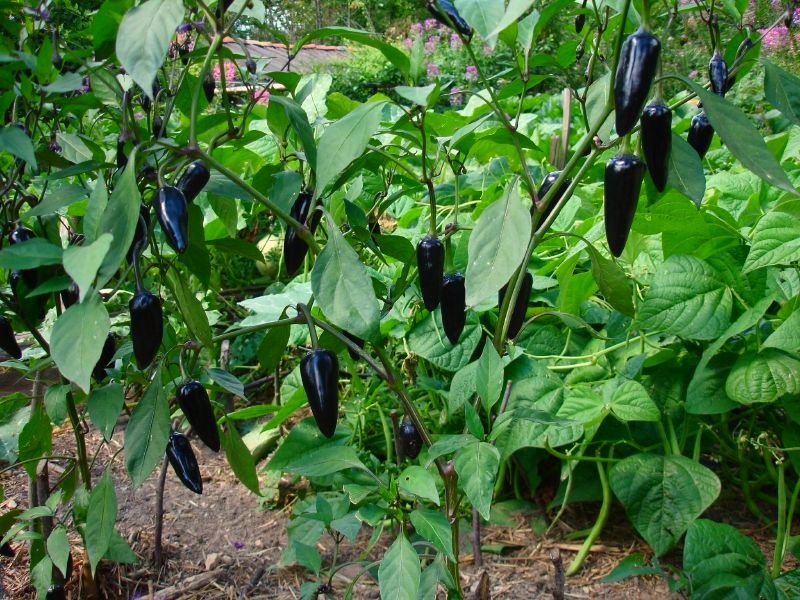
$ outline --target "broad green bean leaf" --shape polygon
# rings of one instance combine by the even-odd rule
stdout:
[[[330,322],[342,329],[364,339],[371,339],[376,334],[380,319],[380,312],[370,276],[357,254],[345,239],[332,219],[328,216],[330,225],[328,242],[316,260],[311,275],[312,291],[319,307]]]
[[[424,507],[420,507],[412,512],[409,516],[411,521],[417,533],[425,539],[430,542],[441,552],[450,558],[454,559],[451,530],[447,517],[441,511],[437,511]]]
[[[616,417],[625,422],[632,421],[657,422],[660,418],[660,411],[642,384],[633,380],[624,380],[613,392],[611,396],[611,411]]]
[[[112,383],[100,388],[96,388],[89,394],[87,402],[89,417],[93,425],[98,428],[106,441],[110,440],[115,426],[124,405],[124,395],[122,386],[117,383]]]
[[[426,469],[418,465],[411,465],[405,469],[398,477],[398,485],[400,490],[426,500],[429,500],[439,507],[440,500],[433,475]]]
[[[741,109],[694,82],[684,79],[693,92],[699,96],[711,124],[728,149],[746,168],[772,185],[798,196],[800,193],[792,184],[778,162],[770,152],[762,136]]]
[[[108,313],[99,295],[95,293],[80,303],[72,305],[60,316],[53,327],[50,341],[52,357],[62,375],[77,385],[85,392],[89,393],[91,372],[100,358],[102,349],[110,329],[110,321]]]
[[[169,406],[161,379],[161,371],[157,369],[150,384],[133,411],[125,431],[125,450],[126,466],[134,487],[140,486],[153,470],[163,459],[170,431],[170,419]]]
[[[347,469],[354,468],[367,471],[366,467],[359,458],[354,448],[347,446],[331,446],[325,445],[297,456],[284,467],[285,471],[293,472],[306,477],[319,477],[329,475]]]
[[[800,310],[795,310],[765,341],[762,345],[762,348],[776,348],[787,352],[796,354],[800,353]]]
[[[469,360],[479,344],[482,335],[477,316],[468,311],[465,327],[458,344],[452,345],[445,335],[441,320],[441,311],[437,309],[421,322],[412,328],[408,335],[409,348],[417,355],[423,358],[439,368],[449,372],[457,371],[468,364]]]
[[[788,265],[800,260],[800,224],[797,217],[786,212],[772,211],[764,215],[755,226],[752,233],[752,244],[743,268],[744,273],[772,265]]]
[[[26,133],[20,128],[13,124],[11,124],[0,130],[0,152],[8,152],[14,156],[28,163],[34,170],[38,169],[32,142]]]
[[[106,470],[100,480],[90,492],[86,522],[85,537],[86,549],[89,556],[93,575],[97,565],[108,549],[114,529],[117,513],[117,502],[114,485],[108,470]]]
[[[184,8],[182,0],[148,0],[138,6],[130,9],[125,14],[119,27],[116,42],[116,52],[121,64],[136,83],[144,90],[147,95],[152,97],[152,85],[158,71],[165,59],[171,39],[177,27],[181,24],[184,14]]]
[[[20,269],[33,269],[42,266],[60,264],[62,260],[63,249],[42,238],[34,238],[26,241],[7,246],[0,251],[0,267],[7,270]]]
[[[673,255],[663,263],[653,278],[652,284],[639,310],[639,321],[642,328],[663,331],[691,340],[709,340],[717,338],[729,325],[732,308],[732,294],[720,277],[705,261],[690,255]]]
[[[672,131],[672,138],[671,149],[668,166],[668,184],[676,189],[689,198],[699,207],[702,202],[706,187],[706,181],[702,161],[694,150],[681,136]]]
[[[345,27],[324,27],[313,31],[307,34],[294,44],[293,55],[303,46],[314,39],[336,37],[347,39],[377,49],[396,67],[405,75],[409,74],[410,65],[408,57],[402,50],[382,40],[380,36],[362,31]]]
[[[454,5],[461,17],[485,40],[490,43],[491,33],[501,21],[505,12],[504,2],[500,1],[494,1],[488,2],[484,0],[454,0]]]
[[[494,345],[487,341],[484,346],[483,352],[478,362],[478,366],[475,378],[476,386],[476,390],[481,399],[485,410],[489,413],[491,409],[500,398],[500,395],[503,390],[503,362],[494,347]]]
[[[599,393],[587,385],[578,385],[567,389],[564,400],[557,412],[556,418],[563,419],[567,422],[576,422],[582,424],[585,429],[598,426],[609,412],[609,407],[605,405]],[[538,418],[546,422],[555,421],[546,413],[528,412],[527,415],[534,424]],[[523,419],[523,412],[518,410],[514,413],[518,418]]]
[[[455,469],[458,474],[458,485],[466,494],[470,502],[487,521],[489,517],[496,476],[500,461],[500,452],[496,447],[488,443],[477,441],[460,449],[456,454],[454,460]]]
[[[731,399],[741,404],[749,405],[756,403],[771,403],[784,396],[800,394],[800,360],[780,350],[773,348],[766,348],[757,354],[749,353],[742,355],[736,362],[731,370],[726,383],[726,392]]]
[[[692,597],[703,598],[754,598],[777,599],[777,593],[769,572],[763,552],[753,540],[740,532],[733,526],[704,519],[697,519],[688,529],[684,545],[683,558],[683,567],[686,575],[691,583]]]
[[[464,404],[470,401],[473,395],[477,393],[477,380],[478,362],[476,361],[467,365],[456,372],[451,381],[448,397],[448,410],[451,415],[455,414]]]
[[[250,451],[242,440],[238,432],[234,423],[227,423],[223,429],[222,444],[225,450],[227,460],[233,472],[242,484],[255,494],[260,496],[260,490],[258,477],[256,471],[255,462]]]
[[[380,590],[380,597],[384,600],[416,600],[421,575],[419,558],[416,552],[402,532],[384,555],[378,570],[378,579]]]
[[[63,261],[64,269],[77,285],[79,289],[79,301],[83,301],[93,282],[102,263],[112,244],[113,236],[108,233],[104,233],[91,244],[84,246],[72,246],[66,249],[63,254]]]
[[[362,155],[373,135],[377,132],[380,125],[383,109],[386,104],[384,101],[363,104],[326,128],[320,140],[317,150],[317,183],[314,195],[319,196],[323,191],[349,164]]]
[[[717,475],[707,468],[683,456],[662,456],[646,454],[635,454],[614,465],[610,471],[609,478],[613,492],[624,506],[633,526],[642,536],[657,556],[663,555],[677,542],[692,522],[704,512],[718,497],[721,485]]]
[[[96,234],[110,233],[113,237],[114,242],[107,253],[99,270],[97,281],[97,289],[101,289],[114,275],[124,259],[133,240],[139,219],[141,199],[136,181],[135,150],[129,158],[129,163],[120,176],[100,220]]]
[[[517,180],[513,179],[502,198],[494,202],[482,212],[475,227],[469,238],[468,252],[469,260],[465,276],[466,296],[467,306],[475,306],[490,298],[496,298],[499,290],[507,283],[524,258],[528,240],[531,232],[531,220],[529,211],[521,202],[517,187]]]
[[[772,62],[762,58],[765,69],[764,89],[767,100],[796,125],[800,125],[800,78],[785,71]]]

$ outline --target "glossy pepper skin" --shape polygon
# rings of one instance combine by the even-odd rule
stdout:
[[[220,450],[220,440],[214,413],[207,391],[198,381],[188,380],[177,389],[177,399],[180,407],[194,431],[205,445],[215,452]]]
[[[187,202],[183,193],[178,188],[171,186],[165,186],[158,190],[154,203],[158,219],[168,243],[176,252],[181,253],[185,252],[188,246],[188,219]]]
[[[16,340],[12,326],[9,320],[4,317],[0,317],[0,348],[15,359],[20,359],[22,355],[21,350]]]
[[[614,256],[619,257],[623,252],[630,230],[637,205],[645,170],[645,163],[635,156],[630,154],[619,154],[609,160],[605,168],[604,189],[604,212],[606,236],[610,250]]]
[[[185,197],[187,202],[192,202],[204,188],[210,179],[210,173],[208,169],[202,161],[198,160],[191,163],[183,172],[177,182],[176,187],[182,191]]]
[[[130,302],[129,306],[131,325],[130,325],[134,354],[138,368],[142,370],[150,365],[158,350],[163,336],[163,313],[160,299],[156,295],[144,290],[138,290]]]
[[[61,584],[53,584],[48,587],[45,598],[47,600],[66,600],[66,594],[64,586]]]
[[[660,43],[657,38],[650,33],[641,28],[636,32],[629,36],[622,45],[618,68],[616,72],[614,90],[616,125],[617,134],[623,136],[630,132],[636,124],[647,97],[656,72],[660,53]]]
[[[436,236],[428,235],[421,239],[416,248],[420,288],[424,304],[427,310],[432,311],[439,305],[444,271],[444,247],[441,241]]]
[[[445,13],[457,30],[468,38],[471,39],[473,33],[472,29],[460,15],[451,0],[438,0],[442,10],[441,11],[433,0],[429,0],[427,6],[430,13],[440,22],[445,25],[450,25],[445,17]]]
[[[324,436],[331,438],[334,434],[336,427],[338,415],[338,359],[332,351],[317,348],[302,358],[300,366],[301,379],[314,417],[319,429]]]
[[[519,293],[515,304],[513,310],[507,333],[509,339],[515,339],[520,331],[524,322],[532,287],[532,275],[526,271],[523,277]],[[502,306],[508,285],[505,285],[499,292],[499,306]]]
[[[717,48],[710,60],[708,67],[708,73],[712,91],[723,98],[727,90],[728,70],[727,64]]]
[[[79,290],[77,284],[73,281],[67,289],[61,291],[60,295],[64,309],[66,309],[75,304],[79,301]]]
[[[46,316],[48,297],[47,295],[41,295],[29,297],[30,292],[36,287],[30,285],[25,275],[26,271],[13,270],[9,276],[9,284],[11,288],[13,297],[19,310],[22,313],[23,319],[34,324],[41,322]]]
[[[714,131],[705,113],[701,112],[693,117],[690,126],[688,134],[688,142],[698,154],[701,159],[705,156],[712,142]]]
[[[142,204],[140,207],[139,219],[135,231],[134,236],[126,256],[129,263],[133,262],[134,251],[141,252],[148,239],[148,233],[150,221],[150,210],[149,206]]]
[[[203,485],[198,463],[190,443],[188,439],[181,433],[176,431],[172,431],[167,444],[166,453],[173,470],[185,487],[197,494],[202,494],[203,489]]]
[[[551,188],[561,174],[561,171],[554,171],[547,174],[537,191],[537,195],[538,201],[535,205],[536,210],[540,210],[542,200]],[[563,196],[572,181],[571,179],[566,178],[551,200],[547,208],[542,215],[539,221],[540,226],[549,217],[553,209]],[[535,213],[533,205],[531,211],[531,216]]]
[[[10,233],[8,237],[10,244],[13,245],[31,240],[36,237],[32,230],[22,225],[17,225]],[[36,288],[38,284],[38,275],[36,269],[27,269],[19,271],[30,291]]]
[[[297,233],[293,227],[288,227],[284,241],[284,260],[287,274],[292,277],[302,265],[308,250],[308,245]],[[313,234],[316,230],[322,214],[316,210],[309,221],[309,212],[313,199],[313,194],[311,190],[302,190],[298,196],[289,214],[299,222],[307,225]]]
[[[109,367],[116,351],[116,337],[111,333],[109,333],[103,346],[100,357],[92,372],[92,376],[98,381],[104,380],[107,375],[106,369]]]
[[[459,272],[444,275],[441,291],[441,303],[442,323],[446,335],[452,344],[457,344],[465,325],[466,318],[465,287],[465,281],[464,276]]]
[[[215,94],[216,87],[216,83],[211,73],[209,71],[206,75],[202,85],[204,94],[207,101],[209,104],[213,101]]]
[[[641,117],[640,129],[644,159],[654,184],[659,192],[663,192],[666,186],[668,175],[668,164],[671,151],[672,131],[671,133],[672,112],[667,106],[661,103],[651,103],[644,110]]]
[[[406,416],[399,426],[399,436],[403,455],[412,460],[417,458],[423,445],[423,441],[414,423]]]

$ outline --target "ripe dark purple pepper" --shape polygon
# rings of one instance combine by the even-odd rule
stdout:
[[[60,294],[61,299],[64,309],[66,309],[75,304],[79,301],[79,289],[76,283],[72,281],[67,289],[61,291]]]
[[[406,416],[399,426],[399,436],[401,445],[402,455],[410,459],[416,459],[420,452],[423,444],[423,441],[414,423]]]
[[[688,142],[698,154],[701,159],[705,156],[712,142],[714,131],[705,113],[701,112],[693,117],[690,126],[688,134]]]
[[[176,187],[182,191],[185,197],[187,202],[192,202],[204,188],[209,181],[210,177],[210,173],[208,169],[202,161],[198,160],[191,163],[183,172],[176,183]]]
[[[142,370],[149,366],[157,353],[163,336],[163,313],[160,299],[155,295],[145,290],[138,290],[129,304],[130,318],[131,322],[130,327],[134,353],[138,368]]]
[[[92,376],[98,381],[104,380],[107,375],[106,369],[109,367],[116,352],[116,337],[111,333],[109,333],[103,346],[100,357],[95,366],[92,372]]]
[[[0,348],[15,359],[20,359],[22,355],[22,352],[18,344],[10,321],[4,317],[0,317]]]
[[[15,552],[13,548],[10,544],[10,542],[7,542],[0,547],[0,555],[11,558],[15,557]]]
[[[287,274],[292,277],[302,265],[308,250],[308,245],[297,233],[293,227],[288,227],[284,241],[284,261]],[[302,190],[292,207],[290,214],[295,220],[306,225],[312,233],[316,230],[322,214],[316,210],[309,220],[309,212],[313,199],[313,194],[311,190]]]
[[[164,119],[160,116],[154,116],[152,123],[152,134],[154,139],[158,139],[162,137],[166,137],[166,131],[164,128]]]
[[[637,204],[645,169],[645,163],[635,156],[630,154],[619,154],[609,160],[605,168],[604,191],[604,212],[606,237],[610,250],[614,256],[619,257],[623,252],[630,230]]]
[[[672,131],[671,133],[672,111],[661,102],[649,104],[644,110],[641,117],[640,128],[644,159],[654,184],[658,191],[663,192],[666,186],[668,174],[668,164],[671,151]]]
[[[708,67],[708,73],[712,91],[723,98],[727,90],[728,70],[727,64],[717,48],[710,60]]]
[[[614,90],[616,125],[617,134],[623,136],[630,132],[636,124],[647,97],[656,73],[660,52],[660,43],[657,38],[650,33],[641,28],[636,32],[629,36],[622,45],[618,68],[616,73]]]
[[[313,415],[319,429],[324,436],[331,438],[334,434],[336,427],[338,415],[338,359],[333,352],[323,349],[315,349],[301,359],[300,369],[302,382]]]
[[[197,460],[189,441],[182,433],[176,431],[172,431],[167,444],[166,453],[173,470],[185,487],[197,494],[202,494],[203,488],[202,478]]]
[[[135,252],[141,252],[147,244],[150,218],[150,210],[149,205],[141,204],[140,207],[139,219],[135,231],[134,236],[126,256],[129,263],[133,263],[133,257]]]
[[[453,4],[450,0],[438,0],[439,7],[434,0],[429,0],[427,6],[430,13],[440,22],[445,25],[450,26],[445,15],[449,18],[456,30],[463,34],[468,38],[472,38],[473,30],[461,16]]]
[[[17,225],[9,234],[9,241],[11,245],[26,242],[36,237],[32,230],[22,225]],[[30,291],[34,290],[38,284],[38,274],[36,269],[27,269],[19,271]]]
[[[168,243],[176,252],[181,253],[185,252],[188,246],[188,218],[187,201],[182,191],[172,186],[165,186],[158,190],[154,203],[156,214]]]
[[[441,290],[441,310],[443,327],[446,335],[452,344],[457,344],[466,322],[465,282],[464,276],[459,272],[444,275]]]
[[[581,33],[585,24],[586,19],[586,15],[580,12],[575,18],[574,24],[576,33]]]
[[[531,207],[531,215],[535,213],[534,206],[536,210],[541,210],[542,200],[561,174],[561,171],[554,171],[547,174],[537,191],[538,202]],[[540,226],[549,217],[553,209],[563,196],[572,181],[571,179],[567,178],[558,189],[550,201],[547,207],[544,211],[539,221]]]
[[[194,431],[204,444],[215,452],[220,450],[220,439],[213,408],[206,390],[198,381],[190,380],[183,383],[177,390],[177,399],[180,407]]]
[[[46,593],[45,600],[66,600],[66,596],[65,589],[63,584],[58,583],[50,585]]]
[[[435,235],[427,235],[421,239],[416,248],[420,288],[424,304],[427,310],[432,311],[438,306],[440,300],[444,269],[444,247],[441,241]]]
[[[526,271],[523,277],[519,293],[511,315],[508,327],[507,334],[509,339],[514,339],[519,334],[525,319],[532,286],[532,275]],[[506,284],[499,292],[498,305],[501,307],[508,287]]]
[[[128,138],[120,134],[117,141],[116,160],[117,170],[122,169],[126,166],[128,162],[128,158],[125,152],[125,145]]]
[[[26,273],[32,272],[34,277],[36,274],[35,270],[24,271],[14,270],[9,275],[9,284],[11,288],[13,297],[19,311],[24,320],[36,325],[43,320],[46,314],[48,295],[40,295],[29,297],[30,292],[34,289],[35,285],[31,286],[29,282],[32,276],[28,275],[26,280]]]
[[[210,72],[206,74],[202,85],[205,97],[208,103],[211,103],[214,99],[216,87],[216,83],[211,73]]]

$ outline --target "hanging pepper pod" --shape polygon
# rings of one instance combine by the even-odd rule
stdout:
[[[423,441],[414,423],[406,416],[399,426],[399,437],[403,456],[413,460],[417,458],[420,453],[423,443]]]
[[[441,291],[441,310],[443,327],[447,337],[453,345],[457,344],[466,322],[465,282],[464,276],[459,272],[444,275]]]
[[[64,585],[59,583],[49,585],[45,596],[45,600],[66,600],[66,594]]]
[[[147,244],[150,215],[150,210],[149,205],[141,204],[140,207],[139,219],[135,230],[134,237],[126,256],[129,263],[133,262],[134,253],[142,251]]]
[[[11,558],[15,557],[15,552],[13,548],[10,544],[10,542],[7,542],[0,547],[0,556],[3,556]]]
[[[705,111],[693,116],[688,133],[688,142],[698,154],[702,160],[710,147],[713,137],[714,131],[705,113]]]
[[[614,256],[619,257],[623,252],[630,230],[637,204],[646,165],[636,156],[629,154],[619,154],[609,160],[605,168],[604,191],[604,212],[606,236],[610,251]]]
[[[420,288],[424,304],[427,310],[432,311],[438,306],[440,299],[444,269],[444,247],[441,241],[435,235],[427,235],[421,239],[416,248]]]
[[[284,241],[284,261],[287,274],[292,277],[302,265],[308,250],[308,245],[297,233],[293,227],[288,227]],[[309,190],[302,190],[292,207],[290,214],[297,221],[304,224],[314,233],[319,223],[321,216],[320,211],[315,211],[309,220],[309,212],[313,199],[313,192]]]
[[[173,430],[170,434],[166,450],[166,454],[173,469],[178,478],[188,489],[197,494],[202,494],[203,488],[202,478],[197,460],[190,443],[186,436],[179,432]]]
[[[183,383],[177,390],[177,399],[180,407],[194,431],[204,444],[215,452],[220,450],[220,439],[213,408],[206,390],[198,381],[190,380]]]
[[[188,215],[186,198],[181,190],[172,186],[165,186],[158,190],[155,201],[156,214],[168,243],[176,252],[181,253],[185,252],[188,246]]]
[[[15,359],[20,359],[22,355],[22,352],[18,344],[10,321],[4,317],[0,317],[0,348]]]
[[[516,338],[520,331],[524,322],[526,314],[532,286],[532,275],[526,271],[523,277],[519,293],[512,312],[507,332],[508,339],[512,339]],[[508,285],[504,285],[499,292],[498,305],[502,306]]]
[[[60,292],[61,301],[65,310],[79,301],[79,289],[76,283],[74,281],[70,283],[68,288]]]
[[[98,381],[105,379],[107,375],[106,369],[109,367],[116,351],[116,337],[111,333],[109,333],[103,346],[100,357],[92,371],[92,376]]]
[[[152,123],[152,132],[153,138],[157,140],[162,137],[166,137],[166,131],[164,128],[164,119],[160,116],[154,116]]]
[[[728,70],[727,64],[717,48],[710,60],[708,67],[708,74],[712,91],[723,98],[727,90]]]
[[[204,94],[206,99],[208,103],[212,102],[215,96],[216,84],[215,80],[212,74],[208,72],[205,77],[202,85]]]
[[[537,196],[538,200],[531,208],[531,215],[534,215],[535,210],[541,210],[542,200],[551,188],[561,174],[560,169],[547,174],[537,191]],[[562,184],[550,201],[547,207],[544,211],[539,221],[539,225],[545,222],[551,213],[553,209],[561,199],[571,183],[572,179],[566,178]]]
[[[473,36],[473,30],[469,25],[461,16],[453,4],[450,0],[438,0],[438,7],[435,0],[428,0],[427,6],[429,11],[434,17],[438,21],[446,26],[450,26],[450,24],[445,16],[449,17],[450,21],[457,31],[461,33],[469,39]]]
[[[659,192],[663,192],[666,186],[668,175],[668,164],[671,151],[672,131],[671,132],[672,112],[668,107],[660,102],[655,102],[648,105],[644,110],[641,117],[640,126],[643,154],[648,170],[655,186]]]
[[[208,169],[200,159],[191,163],[183,172],[176,183],[176,187],[182,191],[186,199],[187,203],[193,201],[203,189],[210,180],[210,173]]]
[[[336,427],[338,415],[338,375],[339,369],[337,356],[332,352],[324,349],[316,349],[302,358],[300,366],[301,379],[311,410],[319,429],[324,436],[331,438],[334,434]]]
[[[616,125],[617,135],[622,136],[630,132],[636,124],[647,97],[656,73],[660,52],[660,41],[653,35],[641,28],[636,32],[629,36],[622,45],[618,68],[616,72],[614,90]]]
[[[11,245],[25,242],[36,237],[32,230],[22,225],[18,225],[10,232],[8,238]],[[38,284],[38,274],[36,269],[25,269],[19,271],[30,291],[36,288]]]
[[[138,368],[142,371],[149,366],[157,353],[163,336],[163,315],[161,301],[157,296],[145,290],[138,290],[129,304],[130,318],[131,322],[130,327],[134,354]]]

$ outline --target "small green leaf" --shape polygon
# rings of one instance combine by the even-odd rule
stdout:
[[[491,37],[492,32],[502,20],[505,12],[504,2],[487,2],[484,0],[454,0],[455,7],[461,17],[485,40],[489,41]]]
[[[228,462],[237,478],[250,490],[257,495],[260,495],[260,489],[254,461],[252,455],[240,437],[235,425],[232,423],[227,423],[223,430],[222,443],[225,450]]]
[[[52,428],[49,418],[41,406],[37,406],[30,414],[30,418],[19,434],[19,461],[28,461],[23,465],[28,474],[33,479],[36,475],[38,461],[33,459],[46,456],[52,450]]]
[[[63,254],[64,269],[76,283],[79,289],[79,301],[82,302],[86,296],[109,249],[114,237],[108,233],[104,233],[94,242],[86,246],[72,246],[66,249]]]
[[[788,265],[800,261],[800,225],[796,216],[785,212],[771,211],[764,215],[753,228],[751,247],[743,268],[744,274],[760,268],[775,265]]]
[[[673,132],[668,168],[668,184],[689,198],[699,207],[705,194],[706,184],[705,176],[702,162],[697,153],[681,136]]]
[[[490,205],[482,212],[469,238],[468,252],[469,260],[465,276],[466,302],[468,306],[475,306],[491,298],[496,298],[498,292],[509,280],[524,258],[528,239],[531,233],[531,220],[529,211],[521,202],[517,188],[517,180],[513,179],[503,197]]]
[[[206,370],[213,381],[232,394],[241,398],[246,398],[244,390],[244,386],[239,379],[229,372],[221,369],[211,368]]]
[[[625,422],[632,421],[657,422],[660,418],[660,412],[657,405],[653,401],[647,391],[641,383],[631,380],[626,380],[614,390],[611,399],[611,411],[616,417]]]
[[[491,505],[496,476],[500,461],[500,453],[492,444],[477,441],[457,451],[455,456],[454,463],[458,478],[459,487],[464,491],[471,503],[485,519],[489,519]]]
[[[412,523],[417,533],[425,539],[430,542],[441,552],[451,559],[455,560],[453,550],[451,529],[447,518],[442,512],[423,507],[420,507],[412,512],[409,516]]]
[[[70,546],[66,530],[64,526],[58,525],[51,533],[46,542],[47,551],[53,563],[66,578],[67,573],[67,568],[69,557],[69,550]]]
[[[112,436],[114,428],[124,405],[124,395],[122,386],[116,383],[112,383],[103,387],[94,389],[89,395],[87,402],[89,417],[92,423],[102,434],[105,440],[110,440]]]
[[[395,87],[395,92],[401,97],[416,105],[426,107],[430,104],[432,95],[437,88],[437,84],[432,84],[422,87],[399,86]]]
[[[289,461],[283,469],[287,471],[293,472],[306,477],[320,477],[328,475],[344,470],[354,468],[366,471],[368,470],[352,447],[346,446],[336,446],[324,445],[300,455]]]
[[[295,43],[292,54],[296,54],[298,50],[312,40],[321,38],[340,37],[377,49],[396,67],[404,74],[408,75],[410,67],[408,58],[402,50],[395,46],[384,41],[381,36],[345,27],[324,27],[310,32]]]
[[[141,399],[135,407],[125,430],[125,447],[126,466],[134,487],[140,486],[153,470],[163,459],[170,431],[169,405],[161,381],[161,371],[157,369],[150,384]]]
[[[213,346],[212,338],[213,334],[209,324],[207,315],[201,303],[194,294],[184,278],[175,267],[168,271],[167,279],[173,292],[180,311],[189,330],[205,347],[209,348]]]
[[[771,403],[784,396],[800,394],[800,361],[783,351],[773,348],[766,348],[757,354],[751,353],[744,354],[736,361],[728,377],[725,388],[729,397],[738,403],[748,405],[756,403]]]
[[[436,310],[411,329],[408,336],[409,348],[416,354],[439,368],[449,372],[457,371],[468,364],[469,360],[479,344],[482,335],[477,316],[472,312],[468,312],[465,327],[458,344],[452,345],[445,336],[441,320],[441,311]]]
[[[86,522],[85,535],[86,550],[89,556],[93,575],[97,565],[107,551],[114,529],[117,513],[117,503],[114,485],[108,470],[106,470],[100,480],[89,494],[89,502]]]
[[[421,575],[419,558],[416,552],[407,539],[404,533],[401,533],[383,557],[378,570],[378,580],[382,600],[416,600]]]
[[[622,503],[634,527],[647,542],[657,556],[661,556],[675,544],[693,521],[703,513],[718,497],[721,487],[719,479],[711,470],[683,456],[661,456],[646,454],[635,454],[614,465],[609,474],[612,490]]]
[[[600,291],[611,306],[626,316],[634,316],[633,293],[633,288],[632,284],[618,263],[604,256],[592,246],[588,244],[587,248],[592,264],[592,273]]]
[[[86,242],[90,244],[96,240],[99,234],[99,229],[102,216],[106,209],[108,204],[108,190],[104,178],[100,177],[96,182],[95,187],[89,198],[85,214],[83,220],[83,232]]]
[[[44,402],[47,413],[51,421],[56,425],[61,425],[68,413],[67,402],[67,395],[71,387],[69,384],[59,385],[50,385],[45,393]]]
[[[484,408],[488,414],[499,399],[503,389],[503,362],[492,344],[487,341],[484,346],[483,352],[478,362],[477,372],[475,376],[476,390],[482,401]]]
[[[0,152],[8,152],[14,156],[28,163],[34,170],[38,169],[32,142],[26,133],[19,127],[14,124],[11,124],[0,130]]]
[[[99,295],[95,293],[82,302],[69,307],[58,319],[53,328],[50,341],[52,357],[63,376],[72,381],[88,394],[91,373],[100,358],[104,344],[110,329],[110,320],[106,309]]]
[[[764,90],[767,100],[796,125],[800,125],[800,78],[785,71],[772,62],[762,58],[765,69]]]
[[[283,326],[270,328],[267,332],[258,349],[256,354],[259,362],[263,370],[269,373],[275,370],[285,355],[290,336],[291,328],[288,324]]]
[[[107,253],[98,274],[97,289],[101,289],[114,275],[124,259],[133,240],[140,213],[141,197],[136,180],[135,151],[129,157],[128,165],[119,177],[101,218],[95,235],[110,233],[113,237],[114,242]]]
[[[7,270],[20,269],[32,269],[42,266],[60,264],[62,260],[62,249],[42,238],[34,238],[27,241],[7,246],[0,251],[0,267]]]
[[[400,490],[426,500],[432,501],[435,505],[439,506],[440,500],[433,475],[426,469],[417,465],[413,465],[406,468],[398,477],[398,485]]]

